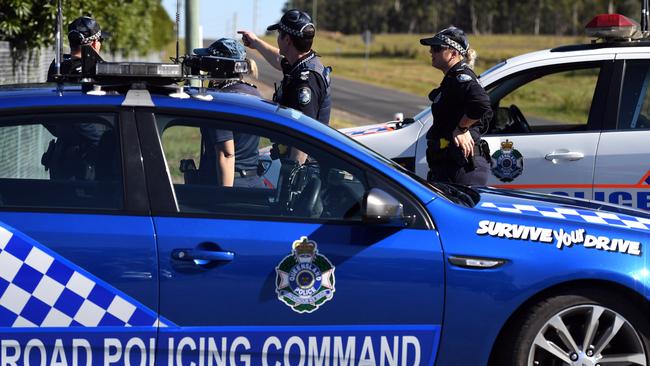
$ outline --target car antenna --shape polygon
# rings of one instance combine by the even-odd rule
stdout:
[[[648,36],[649,30],[649,24],[650,18],[649,9],[649,1],[647,0],[642,0],[642,8],[641,13],[642,11],[641,22],[641,28],[642,34],[644,38]]]
[[[179,38],[180,18],[180,0],[177,0],[176,3],[176,19],[175,17],[176,23],[176,56],[174,60],[174,63],[179,63]]]
[[[57,91],[60,97],[62,94],[62,85],[61,64],[63,56],[63,48],[61,36],[63,19],[62,18],[62,5],[61,0],[58,0],[57,3],[56,30],[55,39],[56,43],[55,60],[56,74],[54,77],[57,83]]]

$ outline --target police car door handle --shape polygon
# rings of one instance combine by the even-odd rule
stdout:
[[[577,152],[568,151],[564,152],[553,152],[545,156],[545,159],[550,161],[559,160],[567,160],[572,161],[579,160],[583,158],[584,158],[584,154],[580,152]]]
[[[193,261],[198,264],[205,264],[206,262],[217,261],[231,261],[234,259],[235,253],[230,251],[218,251],[195,249],[174,249],[171,254],[172,258],[183,261]]]

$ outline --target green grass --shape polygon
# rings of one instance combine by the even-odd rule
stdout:
[[[313,48],[321,55],[325,64],[334,67],[333,75],[395,89],[419,95],[427,95],[432,88],[438,85],[442,77],[442,73],[431,66],[429,48],[419,44],[419,39],[432,36],[430,35],[384,34],[375,35],[374,40],[370,47],[370,58],[365,61],[365,47],[359,35],[342,35],[338,33],[321,32],[315,39]],[[469,37],[471,47],[477,51],[478,55],[476,70],[478,74],[504,59],[532,51],[580,42],[585,42],[585,38],[523,35],[478,35]],[[275,37],[269,36],[263,38],[275,45]]]

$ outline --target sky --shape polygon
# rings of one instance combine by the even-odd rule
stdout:
[[[234,24],[238,30],[249,30],[254,31],[258,34],[263,34],[267,26],[275,23],[281,18],[283,6],[287,0],[195,0],[200,2],[200,20],[204,39],[214,39],[222,37],[233,37],[233,30]],[[176,4],[177,0],[163,0],[162,4],[169,14],[171,19],[175,21],[176,13]],[[185,0],[179,0],[181,7],[181,25],[180,32],[182,37],[184,31],[184,14]],[[257,20],[255,29],[253,29],[254,16],[253,15],[254,3],[257,3]]]

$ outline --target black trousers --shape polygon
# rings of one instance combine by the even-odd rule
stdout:
[[[434,182],[453,183],[467,185],[483,186],[486,185],[490,172],[490,162],[482,155],[477,147],[475,147],[474,156],[470,158],[473,161],[461,161],[460,159],[451,157],[446,154],[441,154],[434,152],[427,151],[427,159],[429,167],[429,172],[427,177],[427,181]]]

